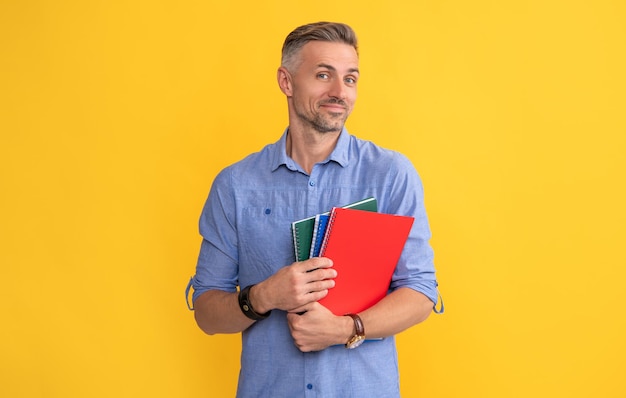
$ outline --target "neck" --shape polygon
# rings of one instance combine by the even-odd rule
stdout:
[[[330,154],[334,149],[339,138],[340,132],[335,132],[323,133],[307,131],[290,126],[288,132],[286,142],[286,154],[290,157],[297,163],[309,174],[311,173],[314,165],[327,159]]]

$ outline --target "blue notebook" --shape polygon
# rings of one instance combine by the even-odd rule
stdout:
[[[325,235],[328,222],[330,215],[328,214],[319,214],[315,216],[315,223],[313,233],[310,255],[309,258],[318,257],[320,252],[321,246]]]

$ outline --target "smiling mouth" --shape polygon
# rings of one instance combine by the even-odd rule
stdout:
[[[334,102],[329,103],[327,102],[325,103],[320,104],[320,108],[325,108],[331,112],[344,112],[348,109],[346,105]]]
[[[333,98],[330,99],[326,100],[321,102],[320,105],[323,106],[336,106],[344,108],[348,107],[344,100]]]

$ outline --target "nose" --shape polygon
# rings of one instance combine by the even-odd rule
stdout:
[[[335,98],[343,100],[346,98],[346,87],[343,81],[339,79],[333,81],[329,92],[329,96]]]

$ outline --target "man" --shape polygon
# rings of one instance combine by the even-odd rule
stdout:
[[[238,389],[238,397],[395,397],[400,395],[394,335],[426,319],[437,301],[438,296],[431,249],[428,243],[430,233],[424,207],[421,181],[407,157],[349,135],[344,125],[354,106],[360,72],[356,37],[351,28],[344,24],[320,22],[299,27],[289,34],[283,46],[282,61],[277,73],[278,85],[287,98],[289,125],[279,141],[224,169],[215,179],[200,219],[200,231],[203,239],[193,284],[195,317],[200,329],[209,334],[242,332],[241,368]],[[318,302],[333,288],[336,273],[329,258],[315,258],[295,263],[290,228],[291,222],[370,197],[377,199],[380,212],[413,216],[415,222],[393,276],[389,294],[375,305],[359,314],[336,316]],[[345,344],[354,345],[363,326],[368,341],[352,351]]]

